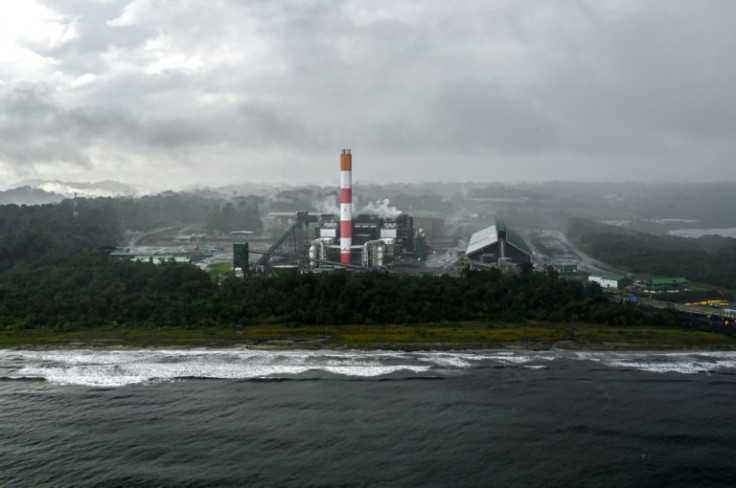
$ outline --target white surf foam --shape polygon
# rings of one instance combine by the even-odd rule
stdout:
[[[0,350],[0,369],[8,379],[34,377],[54,384],[111,387],[195,377],[226,379],[281,378],[320,372],[349,377],[365,378],[385,376],[403,372],[410,374],[425,374],[429,372],[449,376],[459,374],[479,364],[513,368],[538,369],[550,367],[552,361],[560,359],[595,362],[606,368],[664,373],[694,374],[721,371],[736,371],[736,352],[631,353],[550,351],[546,352],[435,352],[355,351],[263,351],[243,349],[205,349],[201,350],[133,350],[111,351],[86,350],[20,351]]]
[[[208,350],[186,351],[175,350],[107,351],[74,350],[56,351],[22,351],[11,353],[17,358],[22,358],[22,365],[8,377],[32,376],[44,378],[49,382],[62,385],[79,385],[99,387],[111,387],[155,381],[164,381],[187,377],[229,379],[245,379],[294,376],[314,371],[320,371],[343,376],[368,377],[388,375],[398,372],[424,373],[434,366],[430,361],[419,361],[406,355],[389,353],[327,352],[289,351],[281,352],[243,350]]]
[[[570,357],[580,360],[597,362],[606,367],[660,373],[673,373],[688,374],[709,373],[721,371],[736,370],[736,352],[726,351],[710,351],[706,352],[675,352],[663,353],[641,352],[624,353],[602,352],[573,352]]]

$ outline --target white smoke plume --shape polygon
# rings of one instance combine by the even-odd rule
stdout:
[[[337,196],[331,195],[322,200],[314,201],[314,207],[318,214],[330,214],[339,215],[340,211],[337,202]]]
[[[390,219],[398,217],[402,212],[395,207],[391,206],[388,199],[372,201],[360,208],[355,214],[364,214],[375,215],[382,218]]]

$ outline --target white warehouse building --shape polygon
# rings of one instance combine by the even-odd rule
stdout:
[[[588,282],[594,282],[599,284],[603,288],[620,289],[631,283],[630,279],[623,276],[615,275],[590,275],[588,278]]]

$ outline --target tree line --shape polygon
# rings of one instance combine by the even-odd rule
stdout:
[[[190,193],[165,192],[139,198],[107,197],[66,199],[59,203],[38,205],[0,205],[0,246],[24,233],[41,233],[54,238],[50,244],[57,248],[81,249],[104,244],[114,245],[122,240],[122,233],[126,231],[145,232],[172,225],[196,225],[210,232],[227,233],[234,230],[262,231],[263,225],[260,215],[261,196],[237,196],[227,199]]]
[[[527,321],[582,322],[618,325],[636,325],[666,323],[666,316],[646,316],[630,306],[612,303],[598,286],[558,278],[554,272],[525,272],[518,275],[505,275],[496,270],[464,272],[461,277],[396,275],[383,272],[338,272],[246,280],[230,278],[217,285],[206,272],[189,265],[107,261],[104,253],[83,252],[69,256],[47,255],[31,261],[23,260],[0,275],[0,327],[11,329],[46,327],[63,330],[102,326],[121,327],[179,327],[246,326],[256,324],[417,324],[472,320],[523,323]]]
[[[497,270],[464,272],[460,277],[399,275],[380,272],[339,272],[250,280],[230,278],[218,284],[204,271],[189,265],[120,262],[109,259],[109,251],[122,239],[116,205],[107,198],[78,202],[78,211],[86,216],[75,218],[73,202],[67,201],[57,205],[26,206],[0,205],[0,327],[7,329],[47,327],[64,330],[103,326],[120,327],[182,327],[245,326],[265,323],[288,324],[413,324],[471,320],[522,323],[526,321],[581,322],[627,325],[662,323],[669,319],[665,316],[648,317],[629,306],[612,303],[598,286],[559,278],[553,270],[538,273],[528,269],[517,275],[504,275]]]
[[[593,257],[630,272],[657,276],[684,277],[691,281],[736,290],[736,239],[712,235],[693,238],[665,235],[657,235],[610,225],[596,223],[589,220],[579,219],[571,219],[568,226],[567,237],[586,253]]]

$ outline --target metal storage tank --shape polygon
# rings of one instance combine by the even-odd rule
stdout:
[[[272,266],[273,273],[277,276],[295,276],[299,274],[299,265],[289,264],[291,265],[278,265]]]

